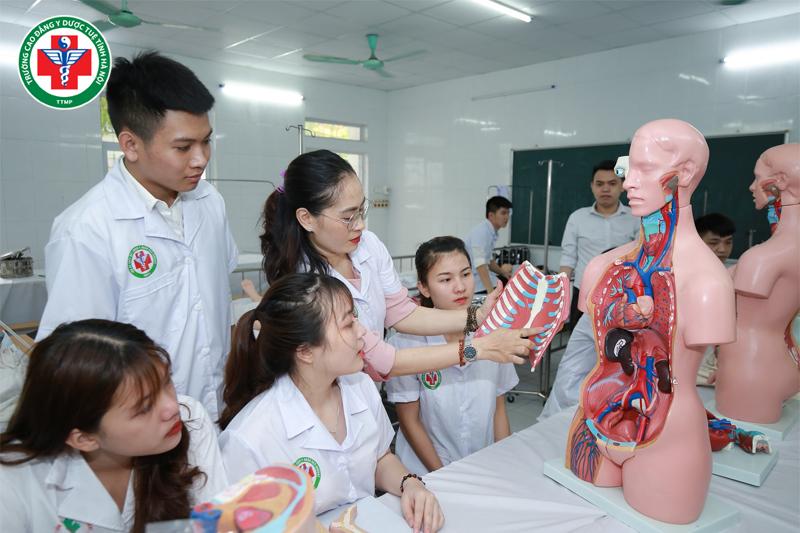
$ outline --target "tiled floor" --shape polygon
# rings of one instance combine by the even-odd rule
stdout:
[[[507,400],[506,407],[512,432],[516,432],[526,428],[535,423],[544,406],[545,400],[538,395],[530,394],[513,395],[513,403]],[[520,382],[517,387],[518,390],[531,392],[540,390],[540,379],[541,365],[531,374],[530,365],[526,363],[516,367]],[[562,339],[556,338],[553,344],[554,349],[551,353],[550,374],[550,386],[552,387],[560,360],[564,350],[556,348],[562,345],[565,346],[568,339],[568,333],[561,333]]]

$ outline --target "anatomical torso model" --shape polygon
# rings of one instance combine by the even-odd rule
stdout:
[[[720,347],[716,384],[716,405],[721,414],[739,420],[760,423],[773,423],[780,420],[783,402],[800,390],[800,371],[797,359],[797,347],[791,332],[791,323],[800,309],[800,144],[787,144],[771,148],[762,154],[755,166],[755,179],[750,187],[757,209],[768,208],[768,216],[773,233],[769,240],[752,248],[742,255],[734,270],[734,284],[737,295],[737,339],[735,343]]]
[[[570,429],[566,452],[566,466],[581,479],[602,487],[621,486],[626,500],[638,512],[668,523],[690,523],[698,518],[703,508],[712,472],[707,415],[695,388],[695,377],[706,346],[734,341],[735,326],[733,285],[722,264],[697,235],[689,198],[706,170],[709,149],[702,135],[688,123],[669,119],[651,122],[639,128],[632,141],[629,158],[620,158],[617,173],[625,176],[624,185],[633,215],[643,217],[639,240],[597,257],[588,264],[581,286],[592,288],[581,295],[579,306],[591,315],[599,361],[582,386],[581,401]]]

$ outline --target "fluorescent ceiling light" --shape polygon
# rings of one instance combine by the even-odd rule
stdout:
[[[521,11],[494,0],[473,0],[476,2],[508,16],[512,17],[527,23],[531,22],[531,16]]]
[[[800,60],[800,41],[785,43],[749,49],[733,52],[722,59],[722,63],[733,69],[743,69],[759,67],[784,63]]]
[[[303,95],[297,92],[278,89],[264,86],[247,84],[235,82],[225,82],[220,85],[223,93],[231,97],[253,101],[265,102],[290,106],[297,106],[301,105],[304,99]]]

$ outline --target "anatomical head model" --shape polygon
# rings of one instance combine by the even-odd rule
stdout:
[[[733,344],[719,348],[716,394],[716,407],[723,415],[739,420],[758,423],[775,423],[781,418],[783,402],[800,390],[800,370],[798,366],[798,347],[791,325],[800,308],[800,189],[800,144],[784,144],[769,149],[760,156],[754,167],[755,178],[750,186],[756,209],[766,208],[772,235],[767,241],[751,248],[741,256],[734,273],[734,284],[737,294],[737,341]]]
[[[768,208],[767,215],[772,234],[776,231],[780,217],[782,205],[785,201],[782,196],[790,196],[789,203],[794,204],[800,196],[798,189],[798,180],[793,178],[800,176],[800,145],[794,144],[788,144],[770,148],[761,155],[756,163],[754,170],[754,179],[749,189],[753,194],[756,209]]]

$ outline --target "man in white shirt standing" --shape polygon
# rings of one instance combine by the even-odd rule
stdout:
[[[581,208],[572,213],[568,219],[562,239],[561,271],[573,278],[573,288],[572,307],[570,313],[570,323],[573,328],[581,314],[577,307],[580,285],[584,270],[589,261],[603,251],[634,240],[638,235],[640,219],[631,215],[629,207],[622,204],[619,199],[622,192],[622,179],[614,173],[615,160],[603,160],[593,168],[591,189],[596,201],[592,206]]]
[[[230,348],[231,302],[229,275],[237,264],[238,252],[227,223],[224,201],[215,188],[201,178],[210,158],[212,128],[207,115],[215,100],[191,70],[181,64],[151,51],[133,59],[117,58],[107,88],[109,114],[123,154],[105,178],[55,219],[45,251],[48,299],[36,341],[48,336],[60,323],[89,318],[102,318],[135,324],[168,351],[172,359],[173,380],[178,393],[192,396],[203,404],[214,421],[220,412],[220,389],[225,358]]]
[[[486,203],[485,220],[471,230],[464,240],[466,248],[470,255],[475,281],[475,294],[491,292],[497,284],[497,274],[508,279],[512,273],[512,264],[498,265],[492,254],[498,235],[498,230],[507,226],[510,217],[511,201],[502,196],[493,196]]]

